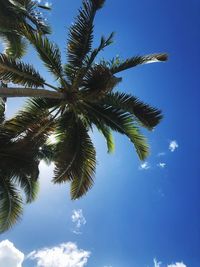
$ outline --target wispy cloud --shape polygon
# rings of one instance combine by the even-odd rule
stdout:
[[[31,252],[28,256],[29,259],[36,260],[36,266],[39,267],[84,267],[87,263],[88,259],[90,256],[90,252],[78,248],[76,244],[71,242],[67,242],[69,243],[64,243],[54,247],[50,248],[46,248],[36,251]]]
[[[169,265],[167,266],[170,267],[188,267],[182,262],[177,262],[177,263]]]
[[[77,234],[81,234],[81,231],[80,230],[82,226],[86,224],[86,220],[83,214],[83,213],[82,209],[76,209],[78,210],[73,210],[71,218],[73,223],[74,223],[74,226],[73,233]]]
[[[157,259],[154,259],[153,261],[154,263],[154,267],[160,267],[162,263],[163,262],[158,262]]]
[[[176,140],[172,140],[171,142],[170,140],[169,149],[172,153],[173,152],[179,147],[179,146]]]
[[[151,168],[150,164],[147,162],[143,162],[145,163],[141,163],[139,167],[139,170],[147,170]]]
[[[47,7],[51,7],[52,5],[53,4],[47,1],[43,4]]]
[[[166,152],[160,152],[156,155],[159,157],[165,156],[166,154]]]
[[[182,262],[176,262],[176,263],[168,265],[166,266],[169,267],[188,267]],[[154,267],[161,267],[162,263],[163,262],[158,262],[157,259],[154,259],[153,261],[154,263]]]
[[[22,252],[15,248],[14,244],[12,243],[8,240],[3,240],[5,241],[0,242],[0,266],[5,267],[9,266],[10,267],[22,267],[22,264],[24,260],[24,255]]]
[[[161,168],[162,168],[162,169],[166,167],[166,163],[162,162],[160,162],[156,165]]]

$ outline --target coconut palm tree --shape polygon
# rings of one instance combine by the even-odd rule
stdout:
[[[0,0],[0,36],[3,40],[5,45],[5,53],[10,57],[15,58],[19,58],[23,56],[26,50],[26,42],[21,33],[20,30],[23,25],[26,25],[30,30],[39,32],[43,34],[50,33],[50,27],[46,24],[44,19],[39,11],[39,8],[43,8],[47,9],[48,8],[40,5],[35,1],[31,0]]]
[[[70,29],[67,45],[67,53],[68,63],[62,64],[59,48],[46,37],[34,32],[28,27],[22,26],[21,31],[32,44],[46,67],[56,79],[56,84],[51,85],[36,71],[34,67],[21,61],[12,59],[2,53],[0,57],[0,78],[22,86],[15,88],[0,88],[0,97],[17,97],[24,96],[33,97],[28,103],[24,111],[20,111],[18,115],[10,121],[4,124],[1,135],[8,133],[10,141],[18,143],[21,147],[21,142],[34,147],[34,153],[31,152],[30,160],[41,159],[40,147],[46,157],[50,156],[55,165],[53,183],[71,182],[71,198],[76,199],[81,197],[92,187],[95,173],[96,161],[96,151],[88,132],[95,127],[102,133],[107,142],[108,152],[113,152],[114,144],[111,131],[116,131],[128,137],[135,148],[140,160],[144,160],[149,155],[149,147],[145,138],[140,131],[141,126],[151,130],[159,123],[162,118],[161,111],[141,101],[135,96],[113,90],[123,79],[117,76],[120,72],[138,65],[154,62],[164,62],[167,58],[167,54],[153,54],[145,56],[138,56],[123,60],[115,58],[110,61],[101,60],[97,64],[95,59],[100,52],[113,42],[113,32],[108,38],[102,37],[98,48],[92,48],[94,20],[97,11],[103,7],[105,0],[83,0],[83,6],[80,10],[77,19]],[[47,138],[53,134],[56,140],[54,144],[49,145]],[[10,128],[15,132],[14,137],[10,132]],[[6,205],[1,210],[7,210]],[[15,212],[16,218],[20,217]]]

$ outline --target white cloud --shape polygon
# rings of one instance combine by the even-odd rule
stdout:
[[[177,263],[169,265],[167,266],[170,267],[188,267],[182,262],[177,262]]]
[[[178,262],[174,264],[167,265],[167,267],[188,267],[182,262]],[[161,267],[162,263],[163,262],[159,262],[155,259],[153,260],[154,264],[154,267]]]
[[[76,234],[81,234],[80,230],[81,226],[85,225],[86,224],[86,220],[84,216],[83,217],[83,213],[82,209],[76,209],[78,210],[74,210],[72,211],[72,215],[71,217],[72,221],[75,225],[75,229],[72,231]]]
[[[8,240],[3,240],[5,241],[0,242],[0,266],[5,267],[9,266],[10,267],[22,267],[22,263],[24,260],[24,255],[22,252],[15,248],[14,244],[12,243]]]
[[[46,1],[44,5],[47,7],[51,7],[52,5],[50,2]]]
[[[37,261],[37,267],[84,267],[87,263],[88,259],[90,256],[90,252],[78,248],[76,244],[71,242],[67,242],[69,243],[63,243],[58,246],[50,248],[46,248],[36,251],[31,252],[28,256],[28,258],[32,259]]]
[[[160,267],[162,263],[163,262],[158,262],[157,259],[154,259],[153,261],[154,263],[154,267]]]
[[[162,162],[160,162],[156,165],[161,168],[165,168],[166,167],[166,163]]]
[[[170,142],[169,146],[169,150],[172,152],[174,152],[179,146],[176,140],[174,140]]]
[[[148,162],[145,162],[141,164],[140,165],[139,169],[142,170],[146,170],[150,169],[151,166],[150,165]]]

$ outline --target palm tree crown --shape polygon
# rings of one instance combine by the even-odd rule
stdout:
[[[29,150],[25,156],[28,162],[22,164],[27,171],[27,175],[34,181],[38,175],[37,168],[38,161],[42,158],[51,159],[55,165],[53,183],[62,183],[67,181],[71,182],[71,198],[76,199],[81,197],[92,187],[95,173],[96,161],[96,154],[95,149],[88,132],[95,127],[102,133],[107,142],[108,152],[112,152],[114,148],[112,131],[116,131],[128,137],[133,144],[140,160],[144,160],[149,154],[149,147],[145,138],[140,131],[141,126],[151,130],[161,121],[162,115],[160,110],[144,103],[134,96],[113,90],[122,79],[116,75],[122,71],[144,63],[166,61],[167,54],[155,54],[144,56],[138,56],[125,60],[121,60],[117,57],[109,61],[101,60],[98,64],[94,61],[97,55],[113,42],[113,32],[108,38],[102,37],[97,48],[92,48],[94,20],[97,11],[102,8],[105,1],[101,0],[84,0],[75,23],[71,26],[67,46],[68,64],[62,64],[59,48],[46,37],[32,31],[23,24],[21,31],[32,44],[46,67],[54,76],[57,82],[56,86],[48,84],[45,80],[33,67],[18,60],[11,59],[4,55],[0,54],[0,78],[24,86],[18,89],[15,96],[25,93],[35,97],[29,100],[25,108],[14,118],[3,123],[1,127],[0,138],[7,138],[6,143],[9,155],[14,156],[18,154],[18,147],[25,147]],[[21,162],[11,168],[17,171],[12,174],[21,184]],[[4,218],[5,204],[0,207],[0,218]],[[48,137],[53,134],[56,140],[54,144],[50,143]],[[44,92],[44,97],[37,97],[41,88]],[[29,162],[35,162],[35,168],[32,172]],[[15,210],[15,221],[22,213]],[[54,97],[51,90],[45,90],[44,86],[55,90]],[[7,173],[9,182],[11,174]],[[7,168],[0,166],[2,171]],[[24,155],[19,155],[22,160]]]

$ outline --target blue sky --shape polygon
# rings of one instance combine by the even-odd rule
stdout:
[[[101,54],[106,58],[111,58],[117,54],[124,59],[133,55],[139,55],[157,52],[167,52],[170,60],[164,64],[149,64],[127,71],[123,73],[123,82],[117,87],[121,90],[134,94],[142,100],[162,109],[164,114],[164,119],[154,132],[143,132],[148,136],[151,147],[151,155],[143,165],[139,161],[132,146],[125,137],[115,134],[116,150],[113,155],[107,155],[104,140],[96,131],[93,137],[97,150],[98,162],[95,184],[91,191],[82,199],[74,202],[70,201],[68,185],[57,186],[50,184],[53,167],[41,163],[41,187],[39,196],[36,202],[26,207],[21,222],[8,232],[0,236],[0,264],[3,251],[13,257],[13,267],[54,267],[185,267],[198,267],[200,260],[200,230],[199,179],[200,167],[198,154],[200,149],[199,134],[200,127],[198,122],[199,106],[199,62],[200,20],[199,16],[200,4],[199,0],[170,0],[166,1],[152,0],[130,1],[132,0],[115,1],[107,0],[105,6],[97,15],[95,22],[95,35],[94,46],[102,35],[108,35],[112,30],[116,32],[115,43]],[[77,8],[81,5],[81,1],[75,0],[58,1],[52,0],[53,11],[48,18],[53,27],[52,39],[58,43],[65,57],[66,34],[68,28],[77,12]],[[51,79],[31,50],[24,60],[34,64],[47,77]],[[15,99],[8,102],[8,115],[13,114],[24,101]],[[27,256],[32,252],[31,256],[20,264],[23,259],[23,255]],[[12,242],[18,251],[16,251],[6,240]],[[44,261],[48,258],[49,262]]]

